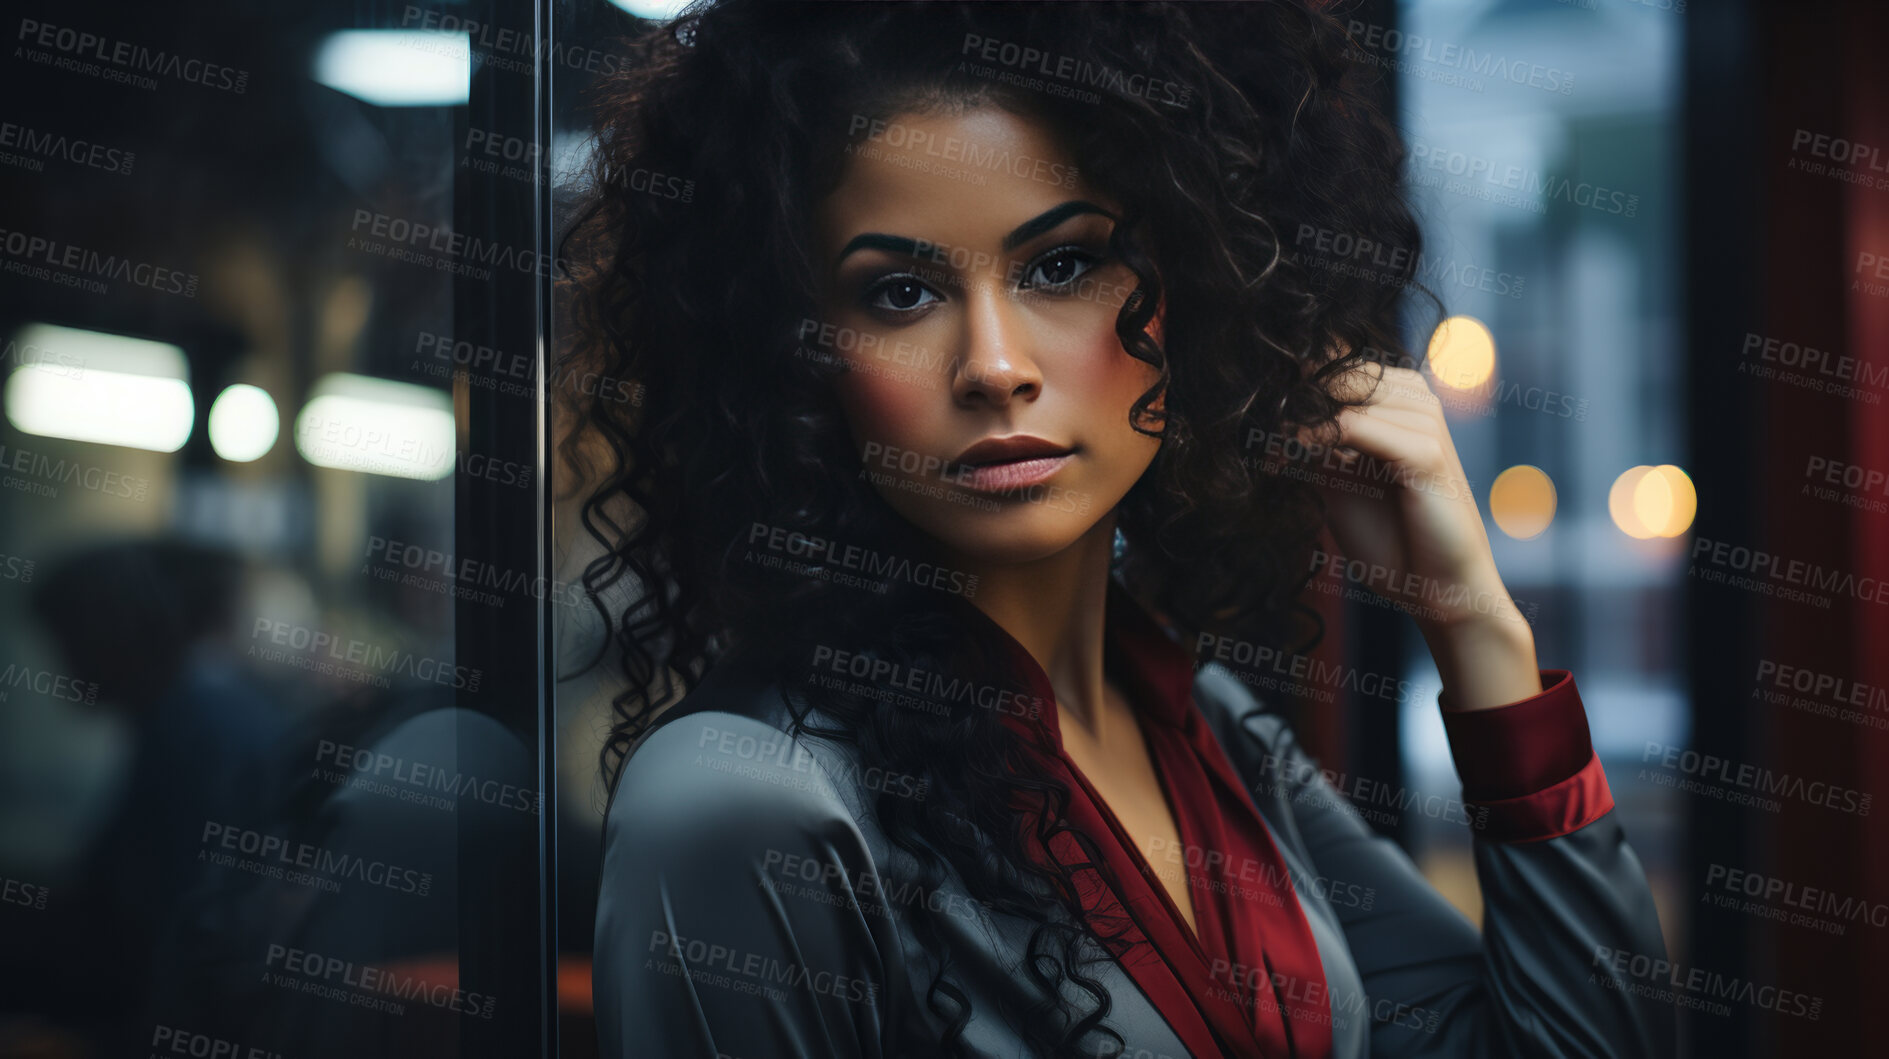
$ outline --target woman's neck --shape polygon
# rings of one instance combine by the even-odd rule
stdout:
[[[1104,648],[1105,610],[1116,518],[1113,514],[1098,521],[1085,535],[1058,553],[1028,563],[1000,565],[973,562],[958,554],[950,559],[960,570],[978,577],[973,603],[1014,638],[1042,668],[1054,691],[1060,726],[1080,725],[1093,742],[1103,741]]]

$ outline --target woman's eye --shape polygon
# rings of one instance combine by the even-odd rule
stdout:
[[[1098,261],[1095,255],[1087,251],[1071,247],[1065,247],[1049,252],[1031,264],[1025,276],[1024,288],[1045,288],[1054,289],[1064,287],[1094,267]]]
[[[893,276],[875,285],[866,292],[867,307],[898,312],[909,312],[930,304],[924,299],[939,300],[935,294],[924,284],[909,276]]]

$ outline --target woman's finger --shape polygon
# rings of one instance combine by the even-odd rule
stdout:
[[[1435,417],[1419,409],[1387,404],[1372,404],[1356,409],[1361,413],[1429,434],[1435,435],[1442,425]]]
[[[1426,377],[1412,369],[1392,368],[1385,373],[1373,394],[1372,406],[1395,407],[1421,412],[1441,420],[1442,403]]]
[[[1435,434],[1395,422],[1383,415],[1374,415],[1358,409],[1342,410],[1336,420],[1340,432],[1334,446],[1348,446],[1367,456],[1387,464],[1398,465],[1429,471],[1439,470],[1447,448]]]

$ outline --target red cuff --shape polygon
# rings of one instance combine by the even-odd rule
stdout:
[[[1598,758],[1592,748],[1585,712],[1569,670],[1540,669],[1544,691],[1511,704],[1468,712],[1443,708],[1442,717],[1471,821],[1482,838],[1506,842],[1539,841],[1568,834],[1596,820],[1615,806]]]

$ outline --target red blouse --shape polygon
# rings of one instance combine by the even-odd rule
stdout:
[[[1044,707],[1041,719],[1057,750],[1045,766],[1071,789],[1067,820],[1094,842],[1126,892],[1112,893],[1070,834],[1057,834],[1049,845],[1057,860],[1073,869],[1090,923],[1102,934],[1119,933],[1131,947],[1117,950],[1125,969],[1197,1059],[1255,1056],[1315,1059],[1331,1055],[1331,1015],[1318,948],[1272,833],[1192,699],[1194,659],[1112,578],[1105,611],[1105,666],[1129,696],[1177,827],[1199,934],[1193,933],[1135,842],[1063,749],[1054,693],[1041,667],[1011,635],[974,605],[964,608],[1007,653]],[[1532,841],[1569,833],[1614,807],[1568,672],[1543,670],[1544,692],[1507,706],[1464,713],[1444,709],[1445,727],[1481,837],[1498,841]],[[1002,720],[1030,739],[1031,719],[1005,713]]]

